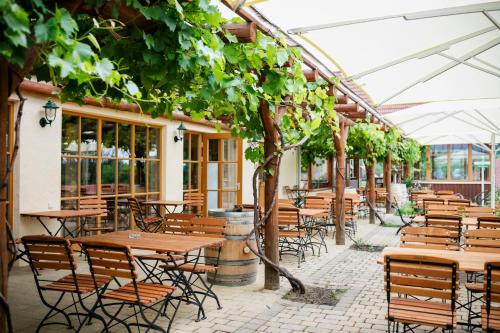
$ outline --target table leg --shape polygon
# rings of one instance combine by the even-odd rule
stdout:
[[[42,217],[36,217],[39,222],[44,228],[48,233],[50,236],[54,236],[54,235],[50,230],[45,224],[41,218]],[[56,236],[58,231],[59,233],[60,228],[59,228],[57,232],[56,231]]]

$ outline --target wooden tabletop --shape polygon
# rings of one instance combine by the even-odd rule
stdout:
[[[477,226],[477,217],[464,217],[466,218],[462,218],[462,225],[469,226]],[[425,223],[425,216],[423,215],[418,215],[420,216],[416,216],[413,220],[413,223]]]
[[[329,211],[322,209],[311,209],[303,208],[299,210],[299,215],[306,217],[316,217],[325,215]]]
[[[412,255],[418,258],[420,256],[433,256],[446,259],[456,260],[459,264],[459,271],[484,272],[484,266],[487,261],[500,261],[500,253],[490,253],[467,251],[451,251],[443,250],[403,248],[397,247],[385,247],[377,261],[378,264],[383,264],[385,255],[394,255],[401,254]]]
[[[193,236],[174,235],[166,234],[137,232],[128,230],[130,231],[120,231],[103,234],[74,238],[72,242],[80,243],[86,241],[105,241],[123,244],[129,246],[133,249],[148,250],[152,251],[178,253],[184,253],[197,250],[203,248],[223,245],[224,241],[224,238],[201,237]]]
[[[154,200],[152,201],[147,201],[142,203],[142,204],[147,205],[154,205],[173,206],[186,205],[194,203],[194,201],[192,200],[174,201],[176,200]]]
[[[106,212],[105,210],[83,209],[81,210],[59,210],[47,211],[37,212],[21,213],[22,216],[31,217],[42,217],[59,219],[63,219],[77,217],[84,217],[97,216],[102,214]]]

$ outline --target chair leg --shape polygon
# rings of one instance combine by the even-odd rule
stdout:
[[[52,325],[65,325],[69,328],[67,329],[72,329],[73,327],[70,319],[68,315],[62,310],[57,307],[59,305],[63,298],[66,292],[62,292],[56,302],[52,305],[47,302],[43,296],[41,292],[40,293],[40,297],[42,301],[43,304],[47,306],[50,310],[48,312],[41,321],[38,326],[36,330],[37,333],[39,332],[42,327]],[[58,313],[62,315],[63,315],[66,321],[66,323],[58,322],[52,322],[46,323],[45,321],[51,318]],[[54,314],[52,313],[55,312]]]

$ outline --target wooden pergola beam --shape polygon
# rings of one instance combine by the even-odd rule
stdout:
[[[248,43],[256,41],[256,32],[257,30],[255,22],[248,22],[250,23],[232,24],[226,24],[222,27],[224,31],[227,31],[236,37],[240,43]]]
[[[319,78],[319,74],[318,70],[314,68],[315,69],[307,69],[303,71],[303,74],[308,82],[316,82]]]
[[[336,104],[334,108],[336,112],[345,113],[356,113],[360,111],[359,105],[356,103],[350,103],[348,104]]]
[[[336,102],[337,106],[339,104],[347,104],[348,102],[348,96],[346,95],[340,95],[336,97]]]

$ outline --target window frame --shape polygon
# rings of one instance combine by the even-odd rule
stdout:
[[[71,111],[63,109],[62,117],[67,116],[71,116],[78,117],[77,143],[78,147],[77,154],[68,154],[63,152],[61,147],[61,162],[63,158],[70,158],[77,159],[77,184],[76,195],[72,196],[63,196],[61,192],[61,203],[75,201],[78,203],[81,199],[113,199],[118,200],[130,197],[143,198],[146,200],[157,198],[162,198],[163,192],[163,160],[162,156],[163,138],[164,127],[160,125],[155,125],[116,118],[94,115],[89,115],[84,113]],[[97,144],[96,155],[82,155],[81,150],[81,132],[82,118],[97,120]],[[81,190],[81,163],[82,159],[96,159],[96,192],[92,195],[82,195]],[[114,123],[115,129],[115,157],[102,157],[102,127],[104,122]],[[102,160],[114,161],[115,173],[115,191],[111,194],[107,193],[103,194],[102,187]],[[130,125],[130,157],[119,157],[118,153],[119,147],[118,143],[119,127],[120,123]],[[119,160],[127,160],[130,164],[129,192],[120,194],[119,191]],[[144,157],[135,157],[135,130],[136,126],[146,127],[146,151]],[[145,161],[145,192],[136,192],[135,183],[135,167],[136,161]],[[158,191],[150,191],[149,184],[150,179],[149,174],[150,165],[149,161],[157,162],[159,166]],[[158,130],[158,156],[154,158],[149,157],[150,141],[149,143],[150,129],[154,129]],[[135,226],[132,217],[130,217],[130,228],[134,230]],[[115,217],[115,227],[118,227],[119,222]],[[61,140],[63,140],[62,133],[61,127]]]

